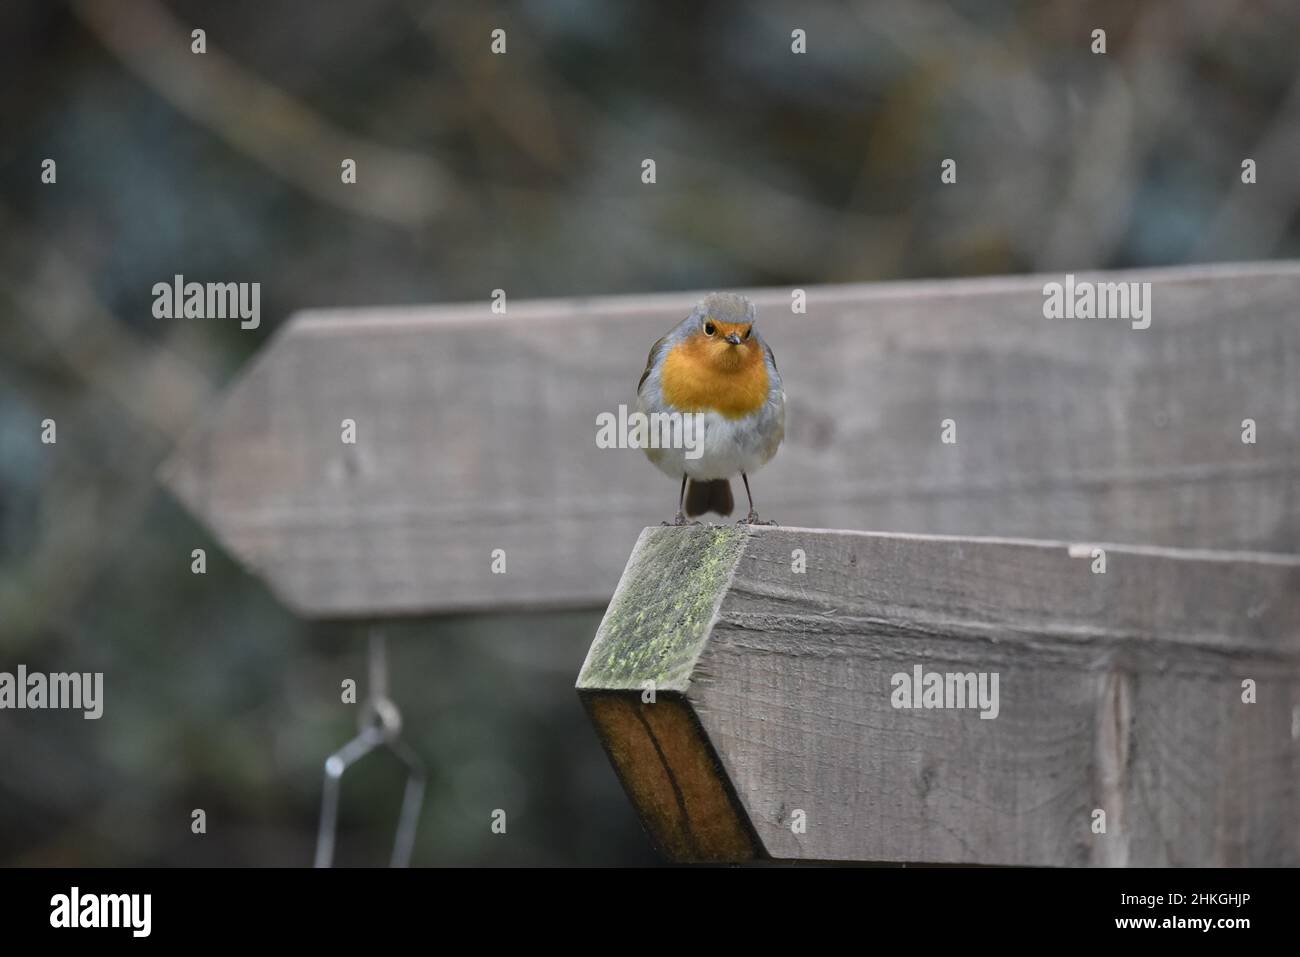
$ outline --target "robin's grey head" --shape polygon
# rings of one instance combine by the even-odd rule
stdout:
[[[750,325],[756,320],[756,310],[754,304],[746,297],[738,294],[713,292],[709,294],[696,306],[695,313],[702,320],[708,319],[720,324],[733,325]]]
[[[688,321],[707,336],[712,337],[716,334],[720,340],[724,340],[734,345],[748,340],[756,317],[755,305],[744,296],[732,293],[715,293],[709,294],[695,306]]]
[[[697,304],[684,324],[687,338],[716,344],[724,352],[733,347],[746,347],[739,351],[747,354],[751,339],[756,311],[753,303],[743,296],[727,293],[711,293]],[[735,362],[739,356],[733,355],[725,358],[725,362]],[[717,357],[724,358],[721,351]]]

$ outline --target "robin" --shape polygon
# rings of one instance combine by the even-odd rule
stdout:
[[[727,517],[734,508],[730,479],[739,472],[749,500],[749,514],[737,524],[776,524],[758,521],[747,476],[773,458],[784,436],[785,396],[773,354],[754,328],[756,306],[743,295],[713,292],[696,305],[688,317],[653,346],[638,386],[638,409],[643,413],[703,413],[704,433],[699,456],[692,459],[682,448],[645,448],[646,454],[659,469],[682,482],[674,525],[687,524],[687,519],[711,511]]]

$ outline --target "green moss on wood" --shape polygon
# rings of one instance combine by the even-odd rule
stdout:
[[[685,691],[692,669],[748,531],[732,527],[702,527],[668,527],[647,529],[642,535],[597,634],[579,679],[579,688],[641,689],[646,680],[653,681],[657,689]]]

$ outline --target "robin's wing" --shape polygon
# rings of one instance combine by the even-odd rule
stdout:
[[[779,373],[772,349],[764,341],[763,346],[767,358],[772,364],[773,368],[777,370]]]
[[[646,366],[638,383],[637,390],[639,396],[642,387],[649,376],[655,364],[658,355],[668,339],[668,335],[666,335],[655,342],[649,353]]]

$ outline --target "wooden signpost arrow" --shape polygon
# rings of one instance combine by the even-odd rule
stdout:
[[[764,334],[775,348],[789,397],[787,443],[753,484],[762,512],[787,525],[1300,552],[1300,264],[1266,263],[1077,275],[1076,282],[1151,282],[1150,327],[1140,330],[1124,319],[1044,318],[1045,287],[1063,275],[808,288],[806,314],[793,313],[789,289],[754,291]],[[307,617],[362,617],[510,607],[605,606],[639,530],[672,515],[677,488],[632,451],[597,448],[597,415],[634,405],[635,385],[650,344],[687,313],[696,293],[513,303],[496,316],[487,304],[317,311],[293,316],[163,467],[166,485],[293,610]],[[1255,422],[1256,442],[1242,442],[1245,419]],[[343,421],[355,422],[355,443],[343,442]]]
[[[634,450],[598,447],[598,417],[630,405],[649,344],[688,313],[694,293],[515,304],[498,316],[486,305],[324,311],[295,315],[163,467],[167,486],[294,610],[305,617],[375,617],[496,608],[609,605],[577,688],[648,832],[667,855],[686,860],[780,859],[1002,864],[1293,865],[1299,860],[1300,576],[1300,263],[1268,263],[1112,273],[754,291],[762,326],[778,357],[789,397],[786,447],[752,483],[763,514],[794,528],[651,528],[674,511],[677,489]],[[1113,316],[1125,283],[1143,284],[1143,316]]]

